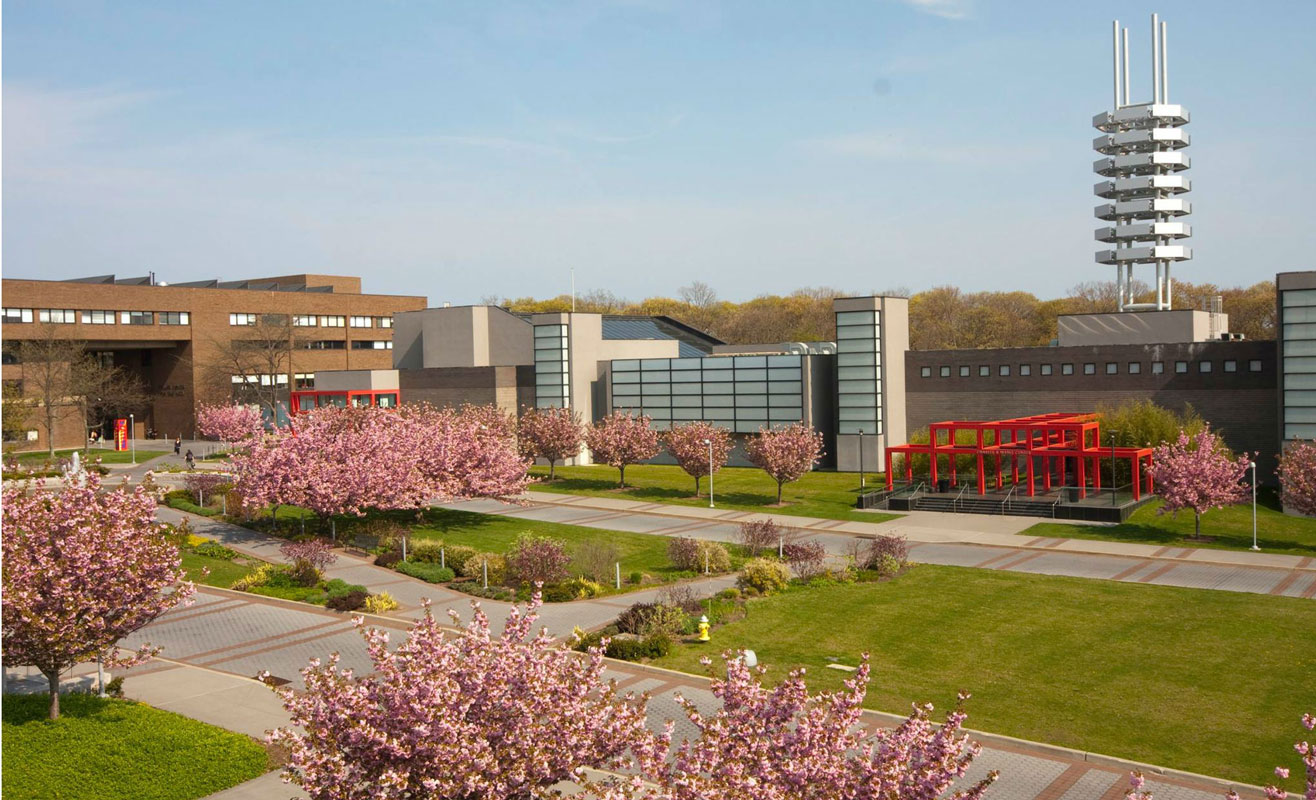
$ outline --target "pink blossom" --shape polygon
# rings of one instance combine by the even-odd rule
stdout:
[[[761,429],[758,435],[747,444],[746,451],[750,461],[769,474],[777,482],[777,504],[781,505],[783,487],[785,483],[797,480],[812,469],[821,457],[823,449],[823,435],[802,422],[783,427]]]
[[[1305,515],[1316,515],[1316,442],[1301,442],[1289,445],[1280,457],[1277,471],[1281,485],[1281,498],[1284,506]]]
[[[551,481],[555,476],[556,461],[578,457],[583,443],[582,425],[578,414],[566,408],[524,408],[518,427],[518,443],[523,455],[530,458],[543,458],[549,462]]]
[[[1162,444],[1154,449],[1151,473],[1163,502],[1157,513],[1174,513],[1187,508],[1195,513],[1195,537],[1200,537],[1202,514],[1214,508],[1221,508],[1243,501],[1249,488],[1242,482],[1249,468],[1249,457],[1245,454],[1234,458],[1229,456],[1220,439],[1207,427],[1191,438],[1182,430],[1176,442]]]
[[[726,429],[704,421],[698,421],[674,427],[663,436],[666,448],[684,471],[695,479],[695,496],[699,495],[701,478],[717,472],[729,461],[732,445],[731,437]],[[710,460],[709,442],[712,448]]]
[[[228,443],[241,443],[260,436],[264,431],[264,421],[259,407],[252,405],[203,405],[198,406],[196,413],[196,423],[198,432],[202,435]]]
[[[625,487],[624,473],[627,466],[653,458],[660,450],[658,433],[652,427],[652,420],[647,416],[635,416],[622,412],[613,412],[586,430],[586,443],[595,461],[608,464],[619,469],[619,485]]]

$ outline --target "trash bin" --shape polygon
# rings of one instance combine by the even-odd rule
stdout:
[[[936,487],[936,491],[939,493],[948,493],[950,490],[950,480],[947,478],[941,478],[937,480]]]
[[[1078,503],[1080,500],[1080,489],[1075,487],[1065,489],[1066,501],[1070,503]]]

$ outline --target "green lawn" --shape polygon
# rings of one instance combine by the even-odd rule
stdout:
[[[887,712],[907,713],[911,701],[932,701],[941,712],[952,706],[957,689],[971,691],[969,727],[1258,784],[1269,782],[1273,765],[1298,766],[1291,745],[1303,731],[1298,719],[1316,707],[1311,654],[1316,651],[1316,605],[1311,600],[923,565],[892,581],[797,589],[749,603],[747,618],[715,630],[712,645],[680,644],[657,665],[703,674],[698,658],[741,646],[754,649],[774,681],[794,667],[805,666],[815,688],[838,688],[848,674],[824,668],[830,657],[853,666],[864,649],[872,652],[873,674],[866,705]]]
[[[857,473],[811,472],[796,482],[785,484],[782,507],[776,507],[776,483],[760,469],[726,467],[714,475],[714,501],[719,508],[764,512],[783,515],[882,522],[899,515],[858,511],[855,506],[859,495],[859,477]],[[627,489],[618,491],[618,471],[612,467],[596,465],[575,467],[557,467],[557,480],[531,484],[529,488],[536,491],[610,497],[692,506],[707,506],[707,478],[701,482],[702,497],[693,497],[694,480],[679,467],[667,465],[638,465],[627,468]],[[883,476],[871,473],[866,480],[869,489],[879,486]],[[545,467],[533,467],[532,474],[546,478],[549,470]]]
[[[116,451],[112,449],[92,448],[88,451],[76,450],[81,456],[89,462],[99,458],[104,464],[127,464],[132,463],[132,450],[122,451]],[[16,454],[17,461],[21,464],[29,466],[37,466],[52,460],[47,451],[39,451]],[[138,463],[144,462],[159,455],[160,451],[151,451],[139,450],[137,454]],[[55,451],[54,463],[71,457],[75,450],[68,449]]]
[[[3,696],[3,727],[4,797],[8,800],[103,800],[107,798],[132,798],[136,800],[186,800],[202,797],[258,776],[266,770],[268,761],[265,749],[253,739],[142,704],[75,694],[61,697],[62,717],[54,722],[45,718],[49,698],[47,694]]]
[[[1161,502],[1157,500],[1140,508],[1123,524],[1108,526],[1075,525],[1060,523],[1040,523],[1025,530],[1019,535],[1032,537],[1041,536],[1091,539],[1164,545],[1226,549],[1246,549],[1252,546],[1252,508],[1250,503],[1210,511],[1202,516],[1202,540],[1193,540],[1194,516],[1191,511],[1181,511],[1176,518],[1168,514],[1157,515]],[[1257,517],[1258,544],[1264,552],[1316,556],[1316,520],[1282,514],[1276,493],[1266,489],[1258,498]]]
[[[184,548],[182,554],[182,566],[188,574],[188,579],[206,585],[228,588],[232,583],[250,573],[254,567],[238,563],[234,560],[228,560],[200,555]],[[209,574],[202,575],[203,568],[209,568]]]

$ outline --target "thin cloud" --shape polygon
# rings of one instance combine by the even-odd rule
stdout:
[[[808,150],[826,155],[872,161],[991,166],[1003,164],[1017,164],[1021,160],[1037,161],[1044,154],[1037,148],[998,146],[941,144],[922,141],[902,133],[858,133],[808,139],[800,144]]]
[[[972,14],[973,6],[973,0],[897,0],[903,4],[917,11],[949,20],[961,20],[969,18]]]

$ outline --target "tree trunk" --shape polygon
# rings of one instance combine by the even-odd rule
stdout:
[[[625,464],[619,466],[619,488],[625,489],[625,482],[624,478]]]
[[[1195,528],[1194,539],[1200,539],[1200,521],[1201,517],[1200,512],[1195,512]]]
[[[553,480],[555,477],[555,467],[556,459],[550,459],[550,470],[549,481]]]
[[[777,495],[777,505],[781,506],[782,500],[782,495],[784,482],[778,480],[777,484],[778,488]]]
[[[53,720],[58,719],[60,712],[59,691],[60,679],[59,670],[42,672],[47,677],[50,697],[49,712],[49,719]]]
[[[700,478],[699,474],[694,476],[695,484],[695,498],[699,497],[700,493]]]

